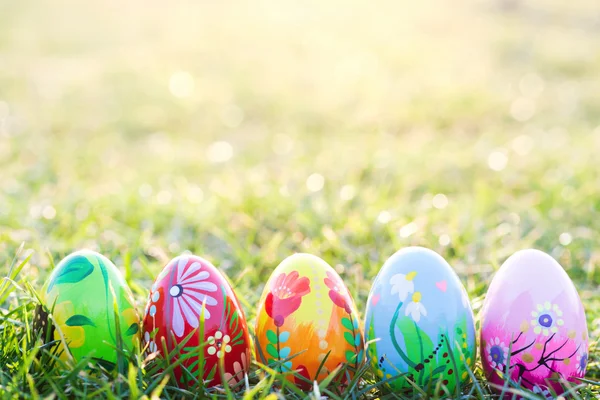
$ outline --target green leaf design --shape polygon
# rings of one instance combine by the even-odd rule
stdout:
[[[93,272],[94,267],[86,257],[82,256],[75,256],[66,267],[61,270],[59,274],[52,279],[49,284],[46,292],[49,293],[56,284],[69,283],[75,283],[81,281]]]
[[[345,357],[348,363],[354,363],[356,359],[356,355],[353,351],[349,350],[348,349],[345,353]]]
[[[269,343],[266,347],[267,353],[271,356],[276,359],[280,358],[279,357],[277,350],[274,345]]]
[[[347,342],[351,345],[354,346],[354,339],[353,335],[349,332],[344,332],[344,337]]]
[[[139,326],[136,322],[132,323],[126,331],[125,334],[127,336],[131,336],[135,334],[139,331]]]
[[[267,330],[266,335],[269,342],[275,344],[277,343],[277,336],[275,332],[271,330]]]
[[[85,326],[87,325],[92,326],[96,326],[94,322],[90,319],[87,316],[77,314],[72,316],[64,323],[68,326]]]
[[[342,325],[348,330],[352,331],[353,330],[353,326],[351,321],[349,318],[344,317],[341,321]]]

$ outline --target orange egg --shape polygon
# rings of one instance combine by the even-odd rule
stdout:
[[[297,254],[287,258],[275,269],[266,285],[261,298],[256,320],[257,360],[281,372],[295,371],[290,377],[300,388],[307,388],[313,380],[321,381],[340,365],[348,367],[350,372],[361,366],[364,356],[363,335],[355,305],[347,288],[335,270],[320,258],[307,254]]]

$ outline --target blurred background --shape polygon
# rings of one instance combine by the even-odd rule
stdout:
[[[298,250],[317,254],[337,268],[362,304],[374,275],[387,257],[403,245],[424,245],[441,253],[458,269],[471,293],[482,294],[494,269],[513,251],[531,246],[546,250],[563,263],[589,301],[600,279],[600,169],[597,162],[600,149],[600,9],[596,0],[534,0],[377,1],[154,1],[0,0],[0,268],[6,271],[20,244],[26,243],[20,257],[35,252],[25,275],[40,286],[53,261],[82,246],[99,250],[124,269],[140,299],[166,260],[188,250],[213,260],[237,284],[246,305],[254,304],[269,273],[284,257]]]

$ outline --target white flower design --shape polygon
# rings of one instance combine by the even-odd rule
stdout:
[[[392,276],[389,282],[392,286],[391,294],[398,294],[400,301],[405,301],[408,295],[414,292],[414,285],[413,280],[416,275],[416,271],[412,271],[407,274],[396,274]]]
[[[497,369],[503,371],[506,362],[508,358],[508,347],[497,337],[487,343],[486,350],[487,357],[488,361],[492,367]]]
[[[537,310],[531,312],[532,319],[531,324],[534,328],[534,333],[539,335],[540,333],[547,337],[549,334],[558,332],[558,327],[563,325],[564,321],[560,318],[563,314],[558,305],[546,302],[542,305],[537,305]]]
[[[408,304],[405,310],[405,316],[411,315],[412,319],[416,322],[420,322],[421,315],[427,316],[427,311],[421,302],[420,303],[421,297],[421,292],[415,292],[412,297],[412,302]]]
[[[577,366],[576,364],[577,371],[581,376],[585,375],[585,372],[587,367],[588,359],[588,355],[586,351],[582,345],[577,355]]]
[[[199,325],[199,318],[205,301],[206,307],[204,316],[207,321],[211,316],[208,306],[213,306],[217,304],[217,300],[207,293],[213,293],[217,291],[217,287],[214,283],[206,281],[210,275],[208,271],[202,269],[200,262],[195,262],[189,263],[189,257],[182,257],[177,261],[175,283],[169,289],[169,294],[172,298],[173,302],[173,316],[172,327],[175,334],[179,337],[183,336],[186,323],[196,329]]]
[[[247,361],[248,358],[245,351],[241,355],[241,362],[236,361],[232,364],[234,369],[233,374],[228,372],[224,374],[226,380],[230,385],[234,385],[241,381],[248,370]]]
[[[232,349],[229,343],[231,339],[229,335],[225,335],[220,331],[216,331],[214,335],[209,337],[207,341],[209,345],[207,351],[210,356],[216,354],[220,359],[224,354],[229,353]]]

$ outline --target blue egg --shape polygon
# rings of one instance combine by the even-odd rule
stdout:
[[[455,272],[443,258],[432,250],[420,247],[408,247],[397,252],[386,261],[377,276],[370,291],[365,314],[365,332],[368,345],[367,355],[374,371],[380,379],[389,379],[388,384],[392,390],[412,390],[414,384],[428,391],[440,394],[453,393],[458,385],[469,379],[468,370],[473,368],[476,354],[474,320],[467,293]]]

